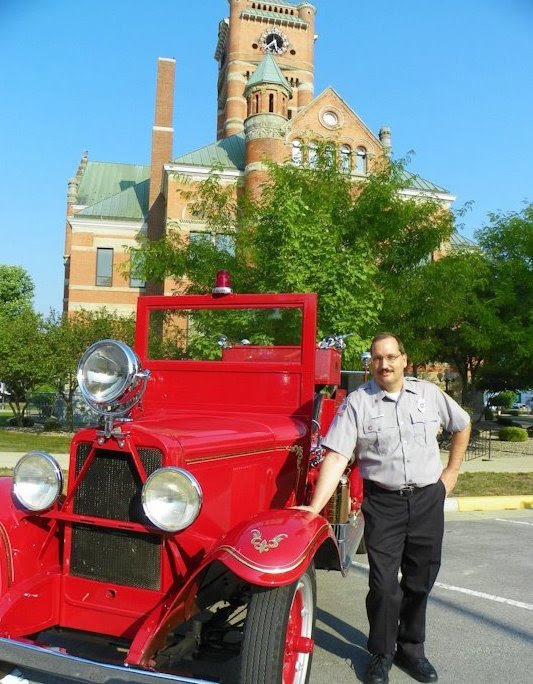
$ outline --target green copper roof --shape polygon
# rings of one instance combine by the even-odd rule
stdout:
[[[149,179],[131,186],[119,193],[107,198],[100,202],[95,203],[78,212],[78,215],[95,217],[100,218],[110,218],[126,220],[138,220],[147,218],[148,209],[149,189]]]
[[[406,189],[414,189],[429,192],[449,194],[449,191],[423,178],[416,174],[403,170],[402,173],[402,178],[405,182]]]
[[[227,169],[232,169],[244,172],[245,164],[245,142],[243,133],[239,133],[220,140],[216,142],[180,156],[173,160],[173,164],[196,166],[211,168],[217,166]],[[416,190],[435,193],[450,194],[447,190],[417,175],[404,170],[403,175],[406,188]]]
[[[173,160],[173,163],[187,165],[207,167],[220,166],[224,168],[228,168],[243,171],[245,166],[245,154],[244,135],[239,133],[220,140],[214,143],[185,154]]]
[[[253,86],[261,84],[270,84],[279,85],[285,88],[289,93],[292,92],[291,88],[287,80],[281,71],[274,58],[270,53],[267,53],[250,77],[244,91],[245,93]]]
[[[77,215],[123,219],[142,219],[146,217],[148,206],[149,177],[150,173],[149,166],[138,165],[98,162],[88,161],[81,178],[77,194],[77,204],[86,205]]]
[[[459,234],[458,232],[454,232],[450,239],[450,243],[452,250],[458,250],[475,251],[480,250],[478,246],[475,242],[464,236]]]

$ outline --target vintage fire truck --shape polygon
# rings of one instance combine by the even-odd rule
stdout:
[[[11,477],[0,478],[0,661],[78,682],[216,682],[256,684],[305,684],[310,675],[316,600],[315,569],[346,571],[362,538],[361,483],[356,467],[350,465],[322,516],[292,507],[309,501],[323,456],[320,441],[345,393],[340,387],[342,338],[333,337],[316,344],[317,297],[313,294],[234,294],[227,273],[220,272],[212,295],[139,297],[134,351],[122,342],[107,339],[90,346],[79,363],[78,380],[84,399],[101,416],[94,427],[80,429],[71,443],[67,486],[57,460],[43,451],[31,451],[20,458]]]

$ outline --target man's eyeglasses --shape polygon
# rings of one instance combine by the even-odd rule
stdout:
[[[393,363],[397,361],[402,355],[401,353],[397,354],[390,354],[383,356],[379,355],[373,356],[371,358],[372,363],[376,363],[376,364],[384,361],[385,360],[389,363]]]

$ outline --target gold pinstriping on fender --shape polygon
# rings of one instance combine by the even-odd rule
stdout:
[[[324,529],[329,527],[329,523],[325,523],[314,535],[300,555],[291,565],[279,566],[274,568],[261,565],[255,563],[239,552],[233,547],[226,545],[219,546],[219,551],[224,551],[241,563],[251,569],[267,574],[275,575],[293,570],[300,565],[317,538],[320,536]]]
[[[8,574],[7,581],[9,587],[13,582],[13,568],[11,552],[11,547],[9,537],[7,533],[3,524],[0,524],[0,536],[2,540],[5,552],[7,573]]]

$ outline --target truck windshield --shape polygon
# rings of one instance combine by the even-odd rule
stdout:
[[[148,355],[150,359],[245,361],[273,362],[277,361],[301,363],[302,310],[298,308],[273,308],[206,309],[156,309],[150,311],[148,329]]]

